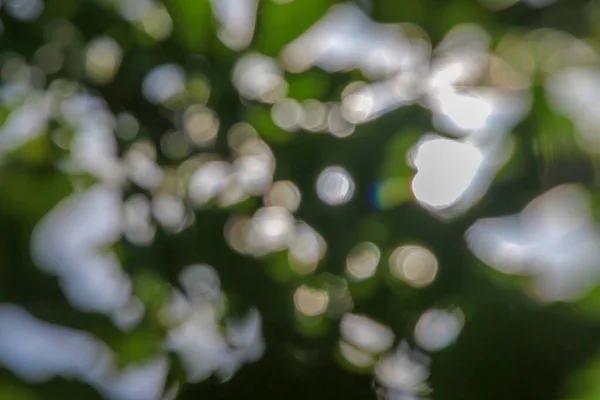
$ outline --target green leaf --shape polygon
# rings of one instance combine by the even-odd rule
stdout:
[[[135,287],[135,292],[144,305],[153,311],[159,310],[165,303],[168,297],[168,289],[165,283],[159,275],[150,272],[146,272],[134,277]]]
[[[566,382],[566,389],[567,395],[563,397],[563,400],[596,400],[600,398],[600,382],[598,378],[600,375],[600,356],[597,356],[583,368],[573,374]]]
[[[212,8],[209,0],[166,0],[165,4],[174,22],[174,26],[176,31],[187,47],[191,50],[197,52],[204,50],[207,46],[210,37],[213,30],[212,17]]]
[[[119,358],[119,362],[123,365],[133,364],[146,361],[160,353],[163,348],[163,338],[159,335],[148,332],[140,331],[124,337],[120,338],[115,345]]]
[[[284,46],[301,35],[312,25],[323,16],[332,4],[332,0],[297,0],[287,3],[276,3],[272,1],[264,1],[259,8],[258,19],[259,23],[256,35],[256,46],[258,50],[269,56],[276,56]]]
[[[288,85],[288,97],[300,101],[312,99],[316,99],[325,100],[324,97],[327,93],[329,88],[329,80],[326,74],[311,71],[303,74],[289,76],[287,79]]]
[[[4,400],[40,400],[39,396],[33,391],[29,388],[23,385],[19,384],[15,382],[10,382],[2,381],[0,384],[0,398]]]
[[[68,177],[56,171],[49,171],[45,169],[41,171],[11,169],[5,169],[0,177],[0,208],[8,213],[12,213],[27,219],[37,220],[43,216],[55,206],[60,201],[72,192],[72,187],[69,181]]]

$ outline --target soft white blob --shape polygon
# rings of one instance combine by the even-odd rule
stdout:
[[[568,300],[582,296],[594,286],[600,278],[600,270],[598,263],[600,252],[597,243],[600,239],[600,230],[592,217],[589,200],[586,191],[578,185],[567,184],[556,187],[541,195],[533,201],[518,215],[496,218],[479,219],[465,234],[469,248],[480,259],[497,270],[507,273],[531,276],[534,294],[541,299],[548,301]]]
[[[312,317],[322,315],[327,309],[329,302],[329,297],[327,292],[322,290],[314,289],[305,286],[301,286],[294,292],[294,303],[297,311],[307,316]]]
[[[148,14],[152,9],[154,5],[152,0],[123,0],[120,4],[121,12],[124,18],[130,21],[138,21],[142,20],[144,16]]]
[[[289,211],[281,207],[263,207],[257,211],[253,217],[252,217],[248,239],[255,253],[262,254],[285,249],[289,246],[294,237],[295,220]]]
[[[492,112],[492,105],[482,97],[471,94],[461,94],[451,91],[445,91],[437,95],[437,100],[439,103],[439,109],[442,115],[448,118],[454,124],[458,130],[467,132],[485,128],[488,120]]]
[[[485,89],[479,88],[466,89],[450,87],[431,92],[429,96],[429,105],[434,112],[433,121],[436,128],[460,137],[470,135],[482,137],[509,132],[527,113],[530,107],[530,98],[526,93],[514,90]]]
[[[324,238],[315,230],[304,222],[298,222],[295,226],[295,233],[289,245],[289,256],[292,261],[292,268],[297,272],[301,274],[306,274],[312,272],[316,269],[319,262],[325,255],[327,248]]]
[[[292,181],[276,181],[271,187],[264,197],[265,204],[269,206],[279,206],[284,208],[294,213],[299,207],[301,200],[301,193],[298,187]]]
[[[190,179],[189,186],[189,196],[197,204],[202,205],[219,195],[226,186],[231,172],[231,165],[223,161],[210,161],[200,166],[193,174]]]
[[[205,303],[201,303],[193,307],[184,322],[179,324],[170,331],[167,343],[169,349],[178,353],[182,360],[189,382],[200,382],[216,372],[223,379],[228,379],[243,363],[256,361],[262,354],[264,350],[264,344],[261,332],[261,317],[257,311],[253,310],[240,319],[227,322],[224,336],[219,325],[214,306]],[[186,302],[185,298],[179,300]]]
[[[571,118],[576,128],[577,138],[583,150],[596,154],[600,153],[600,115],[594,106],[599,100],[600,80],[600,69],[589,67],[569,67],[550,76],[545,83],[546,95],[550,104],[556,109]]]
[[[374,357],[370,354],[361,350],[350,344],[344,341],[340,341],[339,345],[339,349],[341,354],[347,361],[356,366],[360,368],[364,368],[372,366],[375,362]]]
[[[121,163],[117,156],[117,145],[113,131],[117,123],[115,118],[108,108],[107,104],[100,98],[84,93],[77,93],[62,101],[60,108],[60,117],[64,118],[77,130],[70,147],[71,151],[70,160],[72,169],[90,173],[108,183],[121,183],[124,176]]]
[[[153,103],[163,103],[180,95],[185,91],[185,72],[181,66],[174,64],[165,64],[154,68],[145,76],[142,86],[142,91],[147,100]]]
[[[108,399],[115,400],[144,400],[158,398],[162,390],[169,367],[166,357],[161,356],[144,363],[131,365],[124,369],[117,367],[116,358],[107,345],[88,333],[43,322],[35,318],[19,307],[3,303],[0,307],[0,364],[9,369],[22,379],[34,383],[44,382],[56,377],[79,380],[88,383]]]
[[[303,121],[303,108],[295,99],[284,99],[274,105],[271,111],[271,115],[274,123],[281,128],[288,131],[296,131],[301,125]]]
[[[457,312],[449,312],[444,310],[430,309],[423,313],[420,317],[415,327],[414,334],[417,344],[422,348],[428,351],[438,351],[452,344],[457,338],[462,328],[462,322],[460,316]]]
[[[5,0],[5,5],[6,9],[10,15],[17,19],[24,21],[32,21],[38,18],[41,14],[44,8],[44,2],[41,0]]]
[[[122,57],[122,50],[118,43],[109,37],[100,37],[88,43],[86,50],[86,59],[85,57],[86,72],[90,78],[99,83],[107,83],[114,77],[120,65]]]
[[[187,265],[179,275],[179,281],[186,294],[175,289],[171,289],[171,295],[167,303],[160,312],[161,321],[171,327],[166,344],[167,349],[176,352],[181,358],[189,382],[199,382],[216,373],[222,379],[229,379],[244,363],[256,361],[262,355],[265,346],[261,331],[261,315],[254,308],[241,317],[223,320],[222,315],[226,298],[221,290],[220,279],[215,270],[207,264]]]
[[[433,121],[435,128],[459,137],[473,135],[486,138],[493,135],[506,134],[528,113],[532,100],[526,89],[529,83],[518,74],[512,67],[489,54],[490,36],[480,27],[473,24],[463,24],[457,26],[450,31],[436,49],[428,77],[425,80],[426,105],[433,111]],[[481,80],[486,74],[492,74],[490,79],[499,81],[482,85]]]
[[[218,117],[215,112],[203,106],[194,105],[189,107],[185,112],[183,117],[185,130],[191,141],[198,147],[206,147],[212,145],[216,139],[220,123]]]
[[[394,391],[408,395],[417,395],[426,389],[426,381],[429,376],[429,367],[430,361],[428,357],[416,351],[412,351],[404,341],[396,350],[388,355],[378,363],[375,369],[375,375],[377,380],[385,387],[389,390]]]
[[[218,32],[219,39],[226,45],[234,50],[240,50],[247,47],[251,42],[254,32],[258,0],[211,0],[212,8],[216,18],[220,23],[220,28]]]
[[[144,15],[139,24],[140,28],[151,37],[157,40],[162,40],[170,36],[173,26],[173,22],[169,13],[165,7],[158,3],[155,3]]]
[[[434,254],[429,250],[420,246],[409,245],[396,248],[391,255],[389,259],[389,267],[392,275],[404,281],[410,285],[417,288],[424,287],[432,283],[437,276],[438,268],[438,261]]]
[[[340,328],[341,334],[343,339],[357,347],[374,354],[383,352],[391,347],[394,340],[394,335],[392,330],[388,327],[365,316],[353,314],[345,314],[341,321]]]
[[[346,119],[343,114],[342,107],[338,104],[334,103],[329,107],[329,111],[327,115],[327,128],[332,135],[339,138],[344,138],[349,136],[353,134],[355,129],[355,125]]]
[[[234,216],[229,218],[225,225],[225,238],[232,249],[242,254],[247,254],[251,252],[249,237],[251,219],[245,216]]]
[[[182,200],[178,197],[166,194],[156,194],[153,199],[153,214],[157,221],[159,221],[163,226],[172,230],[176,230],[184,225],[187,215],[185,206]]]
[[[301,113],[302,117],[300,122],[303,129],[313,132],[319,132],[324,131],[327,127],[328,111],[328,106],[320,101],[312,99],[308,99],[301,104],[303,108]]]
[[[325,168],[319,175],[316,183],[317,187],[317,194],[322,201],[330,205],[341,205],[346,203],[354,196],[355,185],[353,180],[349,173],[344,168],[336,166]]]
[[[378,263],[379,264],[381,253],[379,249],[375,244],[368,242],[363,242],[355,246],[349,253],[346,259],[346,272],[353,280],[362,280],[370,278],[375,274]]]
[[[143,188],[150,189],[156,189],[161,183],[164,176],[164,172],[158,164],[150,157],[142,151],[134,148],[130,150],[125,154],[124,161],[128,176],[134,183]]]
[[[28,141],[42,134],[52,116],[52,112],[55,102],[52,96],[38,92],[31,92],[25,99],[22,106],[14,110],[10,113],[0,129],[1,134],[0,139],[0,150],[12,150],[19,147]],[[8,87],[3,90],[8,91]]]
[[[256,53],[248,53],[240,58],[234,67],[232,80],[240,94],[249,99],[271,103],[285,93],[285,84],[282,71],[274,60],[266,56]]]
[[[263,141],[256,138],[249,138],[238,145],[236,149],[237,157],[233,164],[235,180],[243,191],[251,195],[262,195],[270,186],[272,182],[275,165],[275,158],[269,146]]]
[[[412,182],[412,189],[415,196],[418,201],[430,207],[437,208],[446,208],[455,204],[474,182],[484,161],[484,156],[478,148],[470,144],[448,139],[440,138],[426,141],[418,146],[415,157],[413,162],[418,171]]]
[[[117,312],[129,302],[131,291],[131,283],[129,277],[122,271],[115,253],[105,250],[119,239],[121,232],[120,209],[121,203],[119,193],[114,189],[103,186],[95,186],[81,193],[74,195],[60,203],[39,223],[34,232],[32,240],[32,255],[39,266],[49,272],[57,275],[67,298],[74,306],[84,310],[102,312],[112,315]]]
[[[220,280],[218,274],[210,265],[204,264],[196,264],[185,267],[179,275],[179,280],[187,295],[192,301],[215,301],[219,299],[221,295],[220,287]]]
[[[238,157],[234,162],[233,167],[236,180],[246,193],[254,195],[261,195],[268,189],[272,181],[272,177],[274,170],[274,159],[269,153],[267,156],[255,155],[246,155]]]
[[[375,23],[356,5],[345,4],[331,7],[326,15],[299,38],[287,45],[283,50],[282,59],[287,69],[295,72],[304,71],[311,67],[316,66],[330,72],[334,72],[358,68],[368,77],[374,79],[383,78],[401,70],[410,70],[419,61],[419,56],[399,29]]]
[[[418,96],[419,89],[416,87],[419,78],[415,74],[405,75],[401,74],[392,78],[367,85],[356,90],[343,98],[341,110],[342,114],[347,121],[356,124],[365,123],[375,119],[401,106],[413,103]]]

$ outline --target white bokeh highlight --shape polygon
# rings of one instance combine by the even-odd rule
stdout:
[[[568,300],[582,296],[594,286],[600,278],[600,248],[596,245],[600,239],[600,230],[592,217],[589,200],[586,191],[580,186],[573,184],[567,184],[556,187],[541,195],[529,204],[520,214],[497,218],[486,218],[478,220],[465,234],[468,246],[477,257],[492,267],[504,273],[528,276],[532,277],[533,293],[542,300],[551,301]]]

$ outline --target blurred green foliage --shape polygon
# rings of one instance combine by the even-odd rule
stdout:
[[[517,213],[540,193],[562,182],[585,183],[598,205],[597,160],[574,145],[574,127],[571,121],[544,103],[543,95],[536,96],[532,110],[514,131],[514,152],[480,203],[453,221],[442,221],[414,203],[410,187],[413,171],[407,165],[405,155],[421,135],[434,130],[429,111],[416,106],[400,108],[357,128],[353,135],[343,138],[301,131],[289,132],[274,123],[269,106],[240,97],[232,81],[233,67],[244,52],[256,52],[273,57],[321,18],[337,2],[321,0],[259,1],[254,38],[246,50],[232,50],[219,41],[218,26],[209,0],[167,0],[164,4],[173,26],[173,34],[162,36],[150,22],[128,22],[120,13],[118,0],[47,0],[39,17],[24,22],[2,8],[1,58],[17,53],[27,64],[35,62],[35,54],[54,34],[59,36],[62,66],[44,73],[47,83],[59,79],[73,80],[104,100],[112,113],[130,112],[140,122],[140,132],[135,140],[119,137],[119,154],[124,155],[136,140],[146,139],[158,150],[157,161],[164,168],[183,165],[159,151],[165,134],[179,127],[173,109],[181,108],[177,102],[206,103],[221,119],[213,149],[194,148],[193,155],[214,153],[225,159],[231,156],[226,134],[238,122],[249,122],[271,149],[276,161],[275,180],[293,180],[303,195],[296,216],[314,227],[327,244],[327,254],[313,274],[296,273],[286,251],[253,258],[231,250],[223,231],[231,215],[254,213],[261,205],[260,198],[225,207],[214,206],[197,209],[194,224],[175,234],[159,226],[151,245],[143,248],[123,239],[114,248],[124,269],[134,280],[134,292],[147,308],[142,322],[130,333],[119,331],[106,316],[74,309],[68,303],[55,278],[37,269],[30,255],[31,235],[38,221],[53,207],[78,188],[89,186],[96,178],[66,173],[57,161],[70,151],[57,145],[52,135],[70,133],[64,121],[53,121],[43,135],[0,157],[0,300],[19,304],[42,320],[95,333],[115,351],[122,366],[151,358],[160,352],[167,331],[155,316],[168,295],[166,283],[178,286],[177,275],[186,264],[208,263],[218,271],[227,300],[227,314],[241,315],[252,306],[261,311],[266,350],[260,361],[246,365],[226,383],[213,378],[185,385],[185,374],[174,358],[169,382],[182,382],[179,399],[374,399],[377,393],[370,369],[355,368],[339,355],[339,313],[308,317],[295,311],[293,293],[300,286],[351,293],[354,310],[389,326],[398,337],[414,345],[413,328],[421,313],[430,308],[461,307],[466,323],[456,343],[431,355],[430,397],[439,400],[573,399],[592,400],[600,394],[600,373],[593,356],[600,348],[600,309],[596,291],[579,302],[544,304],[524,293],[527,279],[504,276],[486,266],[469,252],[462,235],[479,218]],[[471,0],[366,0],[357,2],[375,21],[386,23],[407,22],[417,24],[428,34],[434,48],[455,24],[478,23],[491,35],[493,48],[505,38],[521,40],[538,28],[554,28],[586,39],[595,50],[600,48],[596,1],[560,0],[539,9],[520,2],[497,12]],[[395,246],[418,243],[432,250],[439,262],[439,274],[433,284],[420,290],[392,279],[384,266]],[[0,399],[12,400],[101,398],[95,390],[80,382],[57,378],[36,385],[23,381],[7,369],[0,369]],[[356,71],[330,73],[314,68],[302,73],[285,73],[289,97],[300,102],[311,99],[330,102],[338,100],[343,88],[354,79],[365,79]],[[142,95],[142,80],[154,67],[175,62],[189,74],[200,77],[188,99],[175,99],[172,106],[150,102]],[[86,75],[83,57],[87,43],[100,36],[110,37],[123,49],[123,58],[112,81],[102,84]],[[325,205],[315,193],[315,181],[321,170],[330,165],[342,165],[353,176],[356,188],[352,201],[336,208]],[[347,255],[358,242],[371,241],[381,249],[380,269],[373,278],[356,283],[344,278]],[[150,192],[131,183],[125,195]],[[2,108],[0,118],[4,123],[11,110]],[[531,92],[543,90],[534,77]],[[569,394],[573,386],[583,393]],[[60,22],[61,30],[49,28]]]

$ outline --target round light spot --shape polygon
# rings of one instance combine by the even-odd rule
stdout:
[[[233,150],[238,152],[243,149],[245,144],[258,140],[258,133],[250,124],[246,123],[238,123],[230,128],[227,134],[227,140],[230,148]]]
[[[151,156],[140,147],[138,148],[133,147],[125,154],[125,165],[127,169],[127,173],[131,180],[139,186],[148,189],[154,189],[160,185],[164,176],[164,172]],[[149,150],[154,151],[154,149]]]
[[[26,21],[32,21],[38,18],[42,12],[44,8],[44,2],[41,0],[7,0],[5,5],[6,9],[10,15],[19,20]]]
[[[141,26],[147,34],[157,40],[162,40],[166,38],[171,34],[173,23],[167,10],[162,6],[155,6],[148,10],[145,14],[141,21]]]
[[[354,132],[355,126],[350,122],[343,116],[342,110],[339,104],[334,104],[330,109],[328,114],[327,125],[330,132],[335,136],[339,138],[344,138],[350,136]]]
[[[256,195],[261,195],[271,186],[274,165],[274,161],[269,153],[267,156],[261,155],[247,155],[239,157],[235,160],[233,165],[235,173],[236,182],[249,194]]]
[[[163,103],[175,98],[182,94],[185,89],[185,72],[181,66],[174,64],[166,64],[157,67],[150,71],[144,79],[142,86],[142,91],[145,97],[152,103]]]
[[[281,250],[287,248],[294,236],[294,228],[295,222],[293,216],[285,209],[281,207],[264,207],[256,212],[251,221],[249,239],[254,252],[259,255]]]
[[[189,195],[194,202],[201,205],[206,203],[219,194],[227,185],[231,171],[231,166],[227,162],[219,161],[211,161],[202,165],[194,172],[190,178],[189,187]]]
[[[195,264],[184,268],[179,275],[179,280],[187,295],[194,300],[214,300],[220,296],[220,280],[218,275],[214,268],[206,264]]]
[[[374,108],[374,101],[373,94],[369,91],[364,90],[357,93],[350,94],[343,101],[341,110],[344,118],[350,122],[356,124],[364,122],[371,117],[373,106]]]
[[[329,301],[329,297],[326,291],[312,289],[304,286],[297,288],[294,294],[294,302],[297,310],[301,313],[307,316],[317,316],[322,314],[326,311]]]
[[[303,108],[296,100],[290,99],[286,99],[277,103],[272,107],[271,114],[274,123],[281,128],[288,131],[296,131],[300,126],[303,120]]]
[[[403,280],[413,287],[423,287],[428,285],[433,282],[437,274],[438,268],[438,262],[434,254],[429,250],[419,246],[403,246],[396,249],[389,258],[389,265],[391,273],[398,278]]]
[[[273,206],[279,206],[285,208],[291,212],[295,212],[298,208],[301,200],[301,195],[300,191],[296,185],[290,181],[278,181],[273,184],[267,193],[264,200],[266,205]]]
[[[289,246],[289,256],[292,268],[299,274],[307,274],[312,272],[316,269],[319,262],[324,256],[327,248],[326,242],[318,232],[305,223],[300,222],[296,224],[294,237]]]
[[[271,103],[276,99],[283,97],[287,91],[287,85],[282,76],[283,74],[276,61],[273,59],[257,53],[249,53],[240,58],[234,67],[232,80],[241,95],[249,99]]]
[[[399,392],[417,393],[424,385],[429,375],[429,369],[430,359],[425,355],[417,351],[411,350],[405,342],[402,342],[396,350],[387,355],[379,362],[375,368],[375,375],[377,380],[384,386]]]
[[[309,131],[316,132],[321,131],[325,131],[327,127],[328,107],[323,103],[317,100],[308,100],[303,103],[303,113],[302,128]]]
[[[431,309],[423,313],[416,324],[414,334],[417,344],[424,349],[430,351],[435,351],[443,349],[454,342],[458,336],[462,328],[461,313],[454,313],[443,310]]]
[[[204,147],[212,145],[216,139],[219,127],[219,120],[214,112],[202,106],[191,106],[186,111],[184,115],[184,122],[185,130],[192,142],[199,147]]]
[[[365,316],[353,314],[345,314],[341,321],[340,329],[342,337],[348,342],[365,351],[374,354],[384,352],[392,346],[394,339],[394,333],[390,328]]]
[[[183,202],[176,197],[164,194],[157,194],[153,200],[153,213],[156,219],[165,227],[171,229],[176,229],[183,225],[185,221],[186,211]]]
[[[344,168],[337,166],[333,166],[325,169],[321,172],[317,180],[317,193],[319,198],[324,202],[330,205],[339,205],[347,203],[352,197],[354,193],[355,187],[354,181],[348,172]]]
[[[229,219],[225,226],[225,236],[228,243],[231,248],[240,253],[244,254],[249,252],[248,235],[250,230],[251,222],[250,218],[246,217],[234,217]]]
[[[107,83],[111,81],[120,65],[122,57],[122,50],[118,43],[108,37],[103,37],[94,40],[88,44],[85,59],[86,72],[89,78],[98,83]]]
[[[347,274],[352,278],[356,280],[363,280],[372,277],[375,273],[378,264],[380,260],[380,251],[378,247],[372,243],[368,242],[364,242],[357,245],[351,250],[347,257],[346,264]]]
[[[350,363],[360,368],[365,368],[373,365],[375,362],[374,358],[369,354],[360,350],[344,341],[340,341],[339,349],[342,356]]]
[[[124,202],[122,216],[122,224],[125,237],[131,243],[142,246],[151,244],[155,234],[155,228],[151,222],[151,204],[149,199],[145,196],[141,194],[137,194],[130,197]]]

